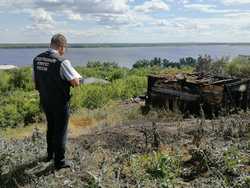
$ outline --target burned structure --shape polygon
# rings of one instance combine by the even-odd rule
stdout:
[[[179,74],[175,76],[166,76],[168,75],[160,76],[152,75],[148,76],[148,86],[147,95],[146,106],[161,107],[174,111],[179,111],[186,115],[191,114],[195,114],[200,115],[203,111],[205,115],[210,117],[214,115],[216,116],[220,113],[227,113],[236,112],[240,109],[247,110],[250,106],[250,79],[244,78],[245,79],[228,77],[214,76],[194,73],[192,74]]]

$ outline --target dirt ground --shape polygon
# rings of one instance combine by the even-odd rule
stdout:
[[[214,120],[207,120],[200,118],[183,119],[178,117],[170,117],[166,114],[144,116],[144,119],[135,119],[125,123],[113,126],[103,125],[92,127],[83,127],[88,131],[83,131],[81,136],[70,137],[68,143],[67,157],[72,163],[72,168],[67,170],[54,171],[52,163],[45,163],[41,162],[41,157],[45,155],[46,147],[44,134],[38,130],[34,131],[32,136],[19,140],[8,140],[0,139],[1,148],[0,153],[0,187],[96,187],[180,187],[191,188],[195,187],[199,188],[232,187],[250,188],[250,113],[242,113],[225,117],[220,117]],[[157,167],[159,172],[163,172],[164,176],[155,176],[147,170],[148,165],[137,164],[133,165],[135,161],[144,164],[143,157],[149,158],[156,153],[160,153],[161,156],[171,156],[171,159],[178,159],[178,165],[175,170],[168,171],[160,165]],[[161,164],[157,159],[153,164]],[[136,170],[137,166],[142,167]],[[174,173],[174,178],[170,175]]]

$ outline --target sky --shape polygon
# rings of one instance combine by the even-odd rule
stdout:
[[[186,42],[250,42],[250,0],[0,0],[0,43],[48,43],[52,35],[56,33],[61,33],[65,35],[70,43],[131,43]]]

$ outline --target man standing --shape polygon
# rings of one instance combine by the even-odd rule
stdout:
[[[67,44],[66,38],[61,34],[57,34],[52,37],[50,46],[49,50],[41,54],[34,58],[33,63],[33,73],[35,85],[36,88],[39,92],[41,105],[45,113],[47,121],[47,133],[46,137],[47,141],[47,156],[46,161],[54,160],[54,164],[56,169],[69,168],[70,166],[69,162],[65,160],[65,148],[67,136],[67,131],[69,116],[70,87],[79,86],[80,82],[79,80],[82,78],[72,66],[69,60],[63,58]]]

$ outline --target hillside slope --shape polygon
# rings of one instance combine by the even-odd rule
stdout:
[[[186,187],[205,187],[209,188],[224,187],[234,187],[245,188],[250,187],[250,124],[249,114],[243,114],[220,118],[215,120],[167,118],[158,114],[156,119],[145,117],[145,120],[135,120],[125,124],[113,126],[106,125],[93,128],[87,133],[75,138],[69,138],[67,154],[72,163],[72,168],[67,170],[54,171],[52,163],[45,163],[41,162],[41,157],[45,156],[46,148],[45,135],[37,130],[33,131],[33,136],[18,140],[0,140],[0,187],[75,187]]]

